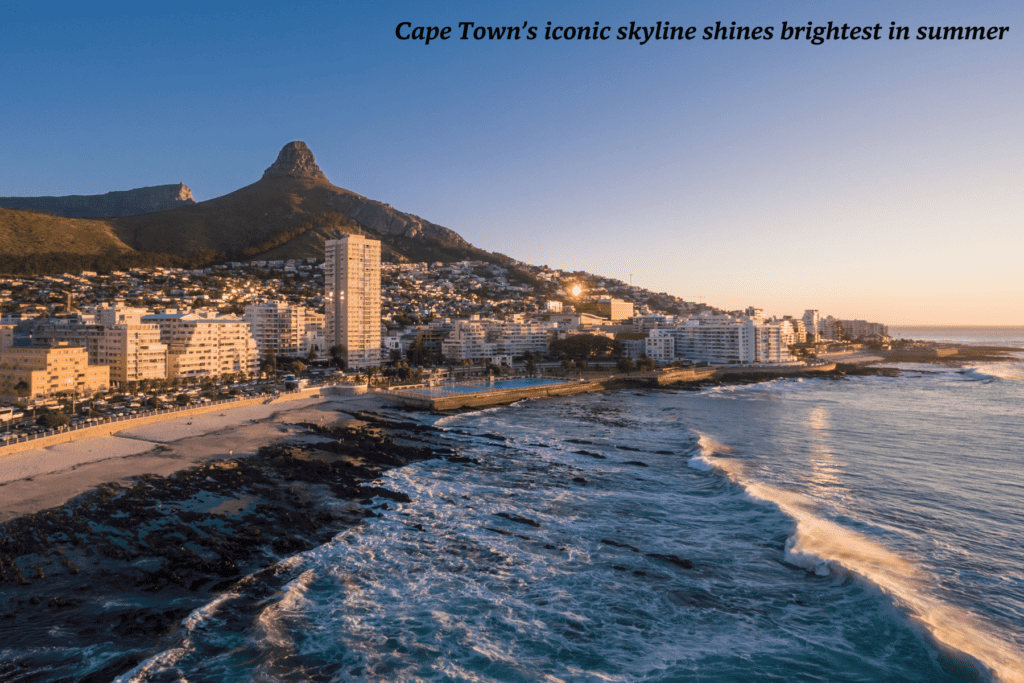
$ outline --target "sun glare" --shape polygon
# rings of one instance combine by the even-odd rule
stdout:
[[[579,296],[582,290],[581,286],[577,284],[573,286],[571,291],[573,296]]]

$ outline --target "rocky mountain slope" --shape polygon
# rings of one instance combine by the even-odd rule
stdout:
[[[333,185],[318,166],[312,153],[303,141],[287,143],[259,181],[218,198],[157,213],[119,218],[111,221],[118,236],[137,250],[179,253],[214,251],[232,259],[322,257],[324,240],[348,233],[358,233],[382,240],[387,260],[435,260],[446,261],[477,258],[486,253],[472,246],[453,231],[382,203]]]
[[[166,210],[185,205],[196,203],[190,189],[182,183],[139,188],[123,191],[114,191],[99,195],[83,195],[24,197],[0,197],[0,208],[42,212],[70,218],[97,218],[120,217]]]

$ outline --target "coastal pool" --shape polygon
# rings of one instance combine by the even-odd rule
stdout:
[[[454,383],[404,390],[404,393],[410,393],[432,398],[468,394],[479,394],[542,386],[562,384],[565,380],[555,379],[529,378]]]

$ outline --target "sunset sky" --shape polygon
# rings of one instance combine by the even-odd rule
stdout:
[[[1024,324],[1024,5],[1016,0],[957,2],[623,2],[409,2],[175,2],[146,7],[125,3],[0,3],[0,195],[89,194],[183,181],[203,201],[255,182],[287,141],[304,139],[333,183],[451,228],[477,246],[535,264],[598,273],[728,309],[757,305],[771,314],[801,314],[804,309],[894,324]],[[699,27],[693,41],[542,40],[548,23],[574,26],[652,24]],[[799,26],[828,23],[883,27],[881,39],[824,43],[780,39],[782,21]],[[1010,26],[1002,41],[918,41],[918,26]],[[458,41],[460,23],[539,26],[539,40]],[[698,35],[713,23],[775,27],[773,40],[704,41]],[[453,39],[430,43],[397,40],[394,28],[402,23],[453,27]],[[888,41],[889,22],[911,27],[912,40]]]

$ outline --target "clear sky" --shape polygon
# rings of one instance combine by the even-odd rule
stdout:
[[[594,272],[730,309],[756,305],[781,316],[814,307],[826,314],[898,324],[1024,324],[1024,4],[1018,0],[893,2],[858,0],[674,2],[192,2],[169,3],[0,2],[0,195],[86,194],[182,181],[203,201],[255,182],[287,141],[304,139],[333,183],[452,228],[475,245],[532,263]],[[781,41],[781,27],[831,22],[883,27],[881,40],[847,40],[814,45],[803,39]],[[918,26],[1010,26],[1002,41],[916,41]],[[618,26],[659,22],[698,28],[696,40],[615,40]],[[536,25],[538,40],[459,40],[461,21],[483,26]],[[772,40],[700,40],[703,28],[716,23],[774,27]],[[611,26],[612,40],[543,40],[548,21],[554,26]],[[416,26],[452,26],[452,40],[431,42],[397,39],[395,27],[405,20]],[[888,41],[889,22],[911,28],[912,40]]]

